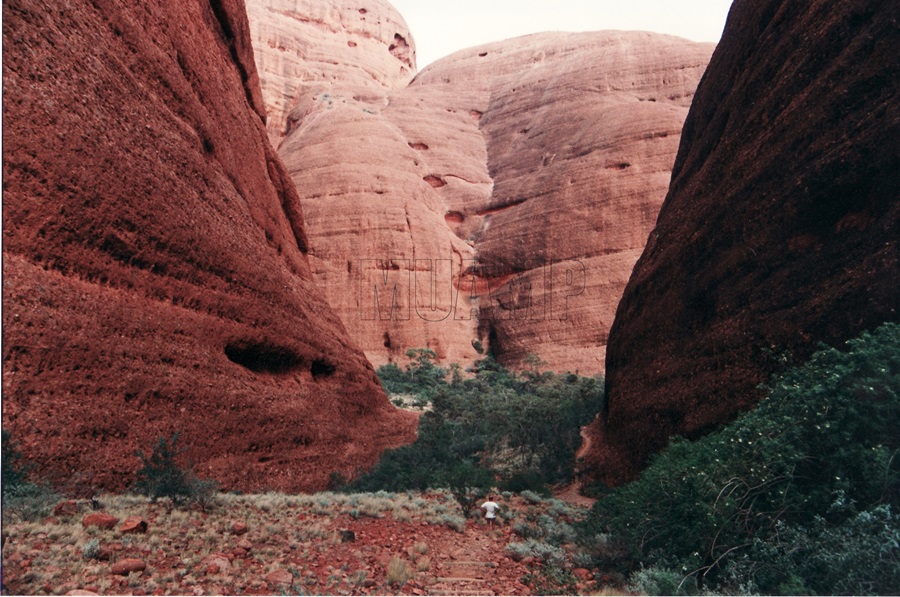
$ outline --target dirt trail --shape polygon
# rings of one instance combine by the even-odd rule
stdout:
[[[524,565],[512,561],[504,555],[504,548],[510,542],[515,540],[510,526],[490,529],[470,520],[464,533],[443,536],[433,547],[432,568],[425,585],[425,591],[430,595],[527,595],[531,592],[520,580],[528,571]]]
[[[564,500],[572,504],[588,508],[592,507],[596,499],[583,496],[580,492],[582,485],[580,480],[576,475],[576,479],[568,485],[554,492],[554,497]],[[575,455],[576,461],[581,458],[590,451],[592,443],[590,437],[586,432],[586,427],[582,427],[580,434],[583,440],[582,444],[579,448]]]

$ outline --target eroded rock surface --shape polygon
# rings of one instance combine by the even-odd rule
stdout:
[[[415,420],[390,406],[371,368],[317,288],[305,255],[307,243],[297,194],[269,142],[243,2],[180,3],[73,0],[62,7],[53,2],[12,0],[3,6],[4,68],[3,425],[41,474],[72,489],[121,489],[133,483],[138,448],[148,453],[159,439],[178,431],[199,476],[217,479],[225,488],[303,490],[324,488],[332,471],[347,475],[374,462],[384,447],[413,440]]]
[[[592,430],[587,465],[607,483],[616,484],[634,477],[651,453],[662,448],[672,434],[696,438],[754,405],[763,392],[757,387],[788,361],[803,362],[822,342],[834,346],[897,316],[900,305],[898,253],[900,210],[900,107],[897,102],[900,52],[896,43],[897,4],[885,1],[805,2],[735,1],[723,36],[700,85],[685,126],[669,192],[655,228],[623,296],[610,337],[607,360],[607,410]]]
[[[278,150],[300,191],[310,242],[310,263],[328,298],[370,360],[377,365],[400,358],[408,348],[430,347],[446,362],[468,363],[479,357],[476,346],[517,368],[534,354],[554,369],[593,374],[602,371],[605,341],[621,291],[651,229],[665,193],[683,119],[713,46],[649,33],[539,34],[469,49],[439,61],[418,74],[412,83],[383,74],[391,28],[381,30],[380,42],[367,52],[345,52],[358,16],[357,6],[336,6],[333,21],[345,24],[316,39],[318,52],[332,47],[335,64],[320,78],[298,51],[294,71],[304,73],[300,79],[279,76],[270,66],[303,44],[308,27],[293,25],[309,19],[318,2],[300,2],[279,37],[272,34],[276,0],[253,0],[250,13],[263,89],[273,118],[284,96],[302,97],[306,107],[269,124],[269,131],[289,131]],[[372,6],[364,14],[371,22],[392,23],[401,37],[411,41],[391,8]],[[362,82],[352,75],[361,71],[379,73]]]
[[[416,71],[414,43],[405,21],[387,0],[246,0],[255,48],[256,63],[261,76],[261,86],[268,112],[267,126],[273,145],[277,148],[285,136],[307,116],[321,107],[329,109],[349,103],[381,107],[386,92],[407,85]]]

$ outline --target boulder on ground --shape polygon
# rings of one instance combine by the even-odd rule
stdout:
[[[113,529],[117,524],[119,519],[107,513],[101,512],[89,513],[82,518],[82,525],[86,528],[94,526],[104,529]]]

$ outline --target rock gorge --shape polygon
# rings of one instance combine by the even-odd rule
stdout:
[[[176,3],[72,0],[66,3],[11,0],[3,5],[4,142],[3,147],[3,424],[27,459],[40,464],[36,473],[74,494],[127,487],[139,464],[134,450],[149,451],[159,438],[178,431],[199,476],[214,478],[228,489],[305,491],[325,488],[333,471],[348,475],[375,462],[384,448],[413,441],[416,420],[390,406],[373,370],[315,284],[307,259],[308,243],[296,190],[266,136],[263,104],[242,0]]]
[[[251,0],[247,1],[256,61],[269,116],[268,131],[300,193],[313,273],[350,333],[375,365],[400,360],[408,348],[431,347],[444,362],[470,363],[487,349],[506,365],[522,368],[534,354],[550,368],[591,375],[602,372],[606,339],[621,292],[652,228],[667,187],[683,121],[714,45],[642,32],[548,33],[499,42],[458,52],[415,74],[415,43],[400,15],[385,1]]]
[[[627,286],[611,330],[606,363],[607,408],[591,429],[585,467],[609,485],[633,479],[650,454],[662,448],[673,434],[695,438],[752,407],[762,395],[758,386],[789,362],[803,362],[822,342],[836,347],[865,330],[898,318],[900,274],[898,243],[900,236],[900,106],[897,101],[900,76],[900,50],[895,42],[900,8],[896,3],[874,0],[823,1],[735,0],[721,40],[703,77],[686,121],[670,187],[657,224]]]

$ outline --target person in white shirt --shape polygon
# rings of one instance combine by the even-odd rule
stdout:
[[[499,508],[499,504],[493,501],[493,496],[489,495],[486,502],[481,505],[481,509],[486,510],[486,518],[488,522],[490,531],[493,529],[493,522],[496,516],[496,512]]]

